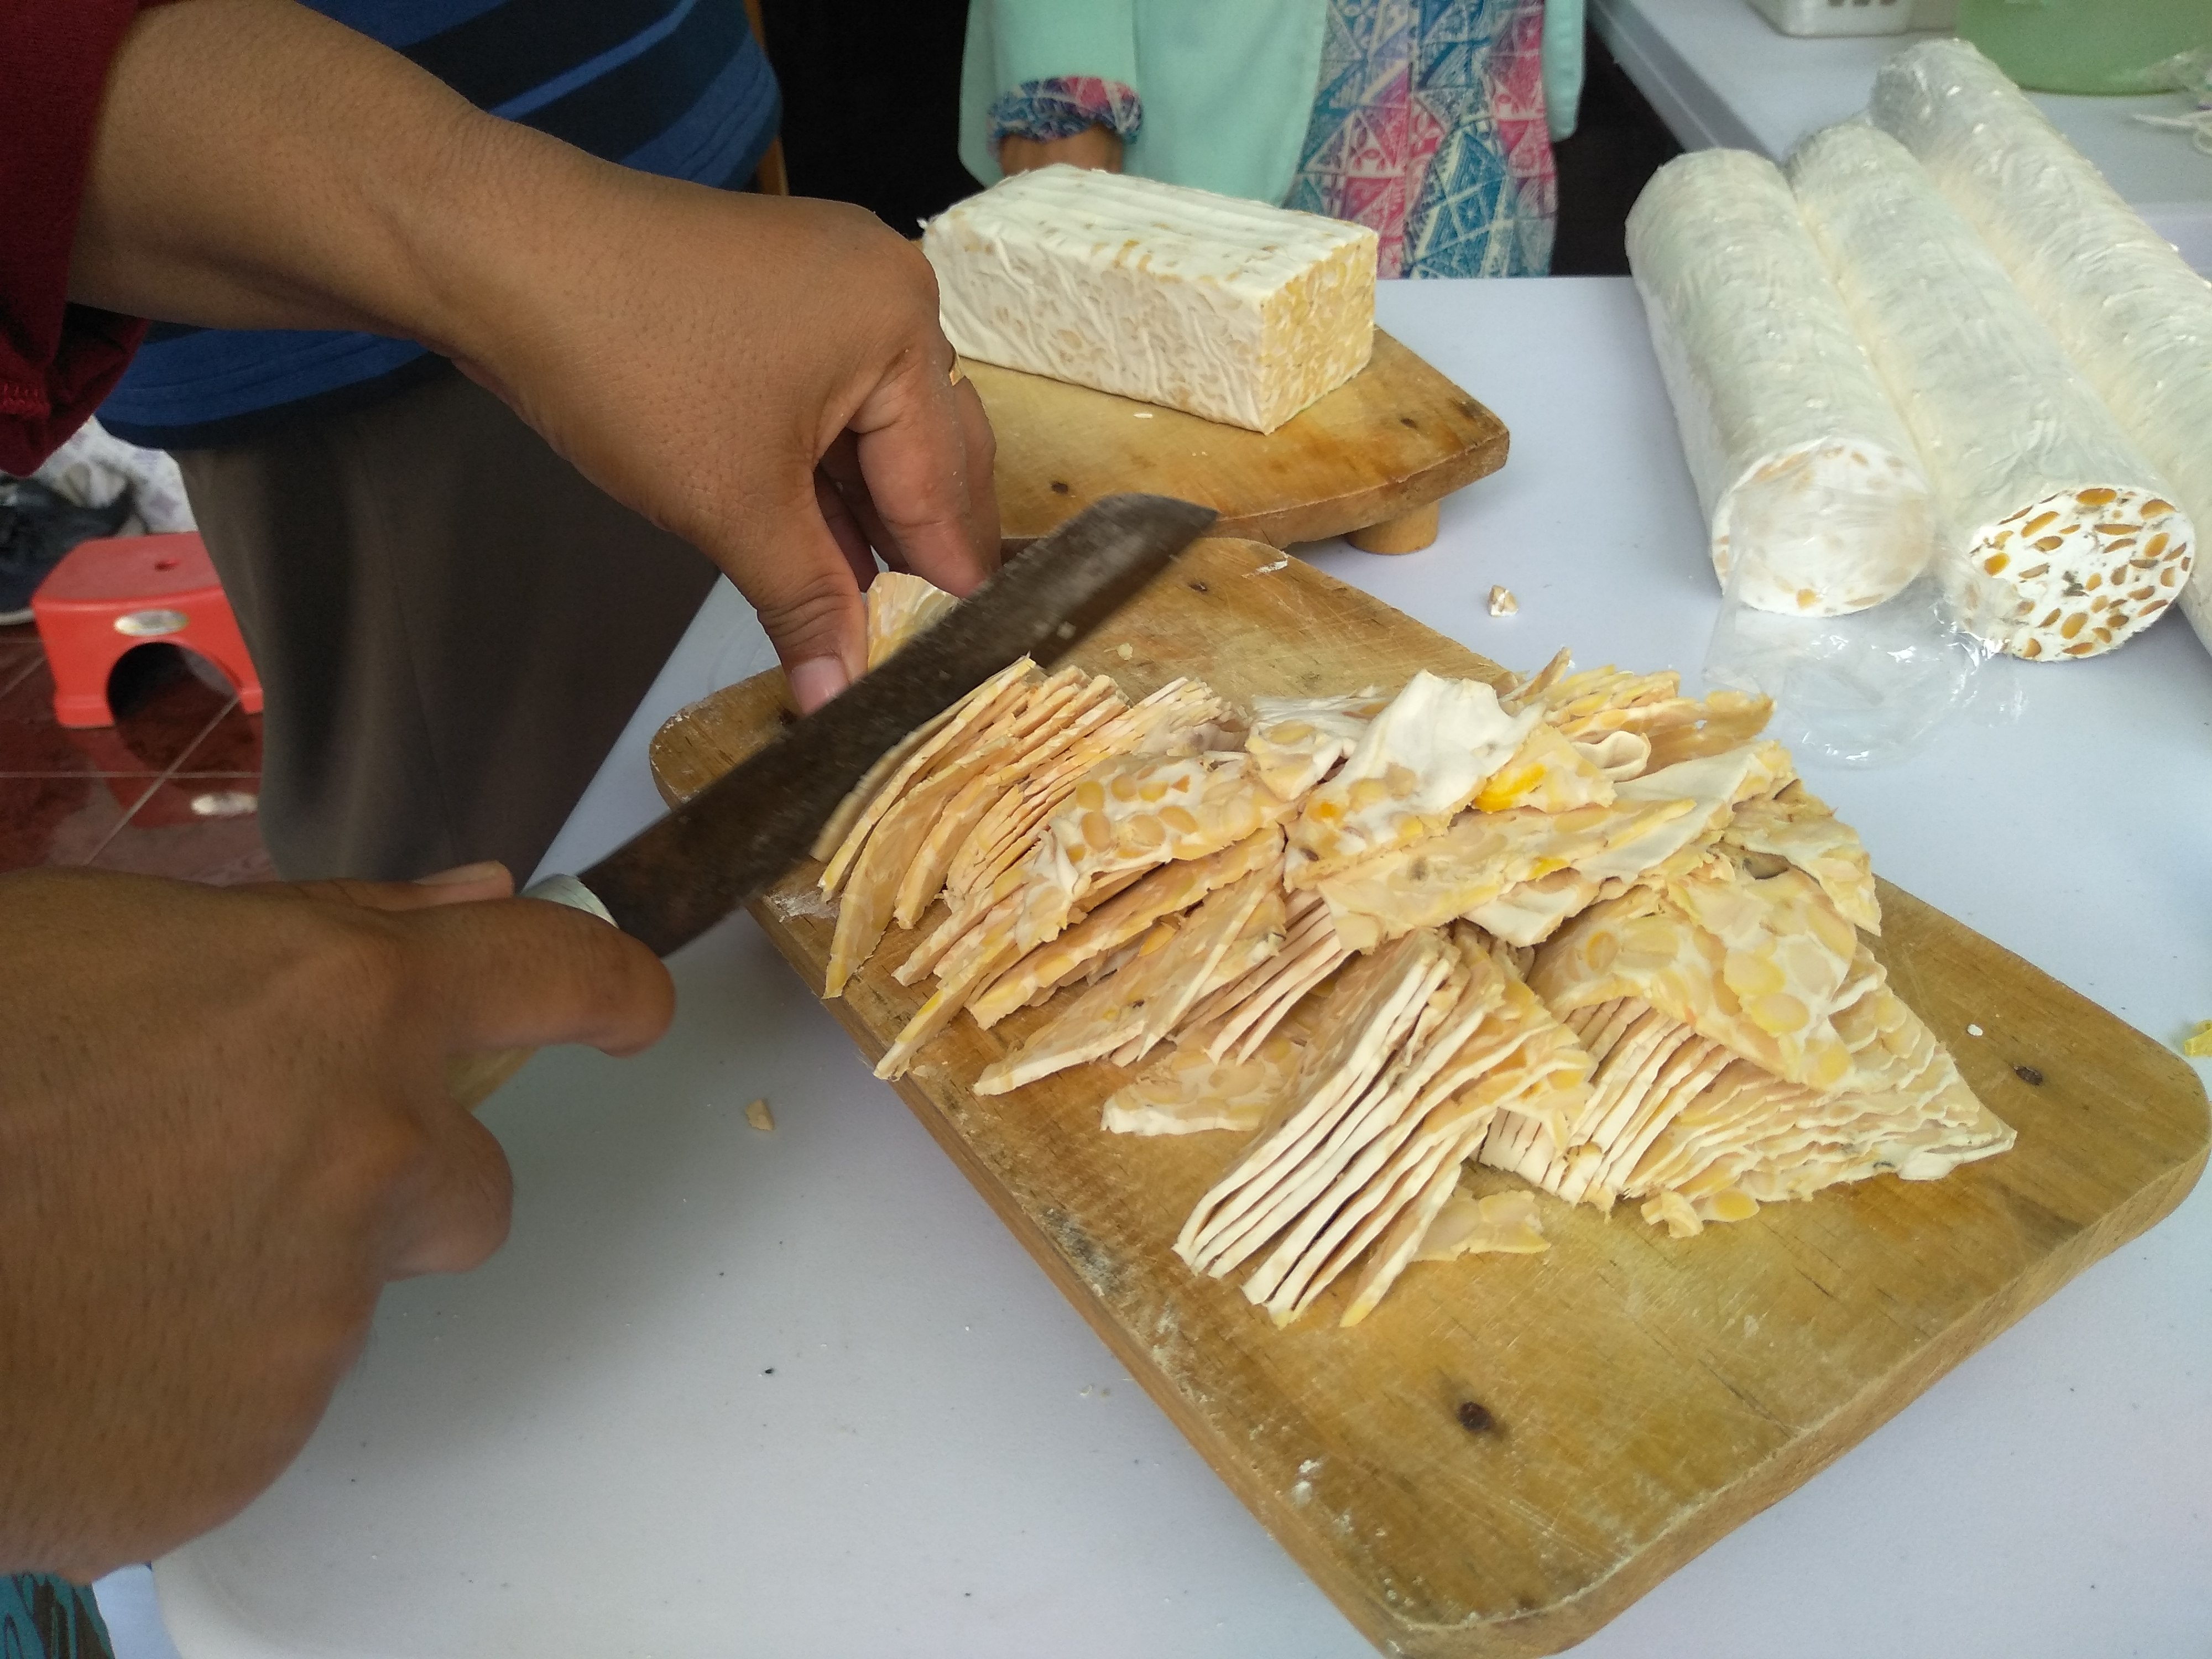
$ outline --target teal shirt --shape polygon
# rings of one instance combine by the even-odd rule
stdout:
[[[0,1576],[0,1659],[113,1659],[108,1635],[91,1590],[47,1574]]]

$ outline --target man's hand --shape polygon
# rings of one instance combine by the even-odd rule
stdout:
[[[1095,124],[1064,139],[1037,140],[1011,135],[1001,141],[997,157],[1003,171],[1010,175],[1061,162],[1086,169],[1121,173],[1123,166],[1123,145],[1119,135],[1103,125]]]
[[[867,549],[963,595],[996,566],[998,531],[988,424],[971,387],[951,383],[952,354],[938,325],[934,280],[918,251],[860,209],[732,193],[633,173],[480,112],[398,55],[287,0],[186,0],[141,14],[112,67],[72,263],[71,297],[134,314],[226,327],[365,328],[428,343],[499,392],[586,474],[628,505],[702,547],[758,607],[805,708],[824,701],[864,666],[862,587],[876,568]],[[611,625],[618,625],[622,595],[606,595]]]
[[[592,164],[589,190],[551,194],[482,246],[500,254],[462,305],[472,347],[457,355],[595,483],[706,551],[757,607],[804,710],[819,705],[865,669],[863,588],[875,572],[873,556],[964,595],[996,566],[999,530],[990,426],[971,385],[952,378],[954,355],[939,327],[936,282],[921,252],[863,210],[835,203],[725,193]]]
[[[222,890],[137,877],[47,871],[0,878],[0,996],[11,1030],[0,1059],[0,1571],[52,1570],[81,1580],[171,1547],[237,1511],[297,1453],[359,1347],[380,1287],[393,1277],[471,1267],[501,1243],[508,1223],[509,1171],[497,1143],[446,1093],[448,1059],[478,1049],[580,1042],[627,1054],[658,1038],[673,1006],[667,974],[643,947],[602,922],[546,902],[506,898],[511,884],[495,865],[421,884],[335,883]]]

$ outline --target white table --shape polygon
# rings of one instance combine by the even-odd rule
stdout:
[[[519,1189],[512,1243],[477,1274],[404,1284],[386,1295],[366,1356],[299,1463],[242,1517],[158,1565],[161,1603],[185,1659],[935,1655],[1354,1659],[1370,1650],[1191,1452],[744,919],[681,955],[678,1027],[656,1051],[623,1065],[576,1051],[541,1055],[486,1112],[512,1155]],[[2212,1611],[2212,1192],[2199,1191],[2165,1224],[2092,1270],[1808,1486],[1708,1552],[1580,1650],[1604,1657],[2201,1654]],[[1954,729],[1923,760],[1891,770],[1812,774],[1897,880],[2165,1039],[2212,1008],[2212,661],[2172,618],[2112,659],[2056,666],[1999,665],[2027,689],[2017,724]],[[1589,662],[1696,665],[1716,604],[1692,498],[1634,299],[1625,281],[1387,284],[1382,322],[1500,412],[1515,434],[1510,465],[1447,503],[1437,546],[1399,560],[1322,547],[1315,561],[1503,661],[1534,665],[1567,641]],[[740,606],[712,602],[564,834],[557,857],[574,868],[653,811],[643,743],[666,712],[767,659]],[[1493,580],[1519,595],[1518,616],[1492,620],[1482,600]],[[762,1094],[777,1113],[773,1135],[747,1129],[741,1108]]]
[[[1774,29],[1743,0],[1589,0],[1589,17],[1597,33],[1685,148],[1735,147],[1753,149],[1779,161],[1803,137],[1863,110],[1878,67],[1893,52],[1929,33],[1826,39],[1789,37]],[[2194,106],[2180,94],[2130,97],[2064,96],[2038,93],[2034,100],[2132,205],[2198,270],[2212,275],[2212,158],[2193,149],[2185,133],[2151,127],[2132,119],[2137,112],[2183,113]]]

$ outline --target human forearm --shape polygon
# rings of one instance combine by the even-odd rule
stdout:
[[[447,266],[465,253],[463,215],[490,173],[556,165],[561,147],[495,122],[404,58],[289,0],[187,0],[142,13],[112,65],[72,260],[70,295],[80,301],[159,319],[237,327],[361,327],[442,343],[459,331],[446,300]]]
[[[478,111],[391,52],[283,0],[182,0],[138,19],[112,70],[72,271],[74,298],[137,314],[232,327],[362,327],[421,341],[462,362],[608,493],[705,550],[756,604],[808,708],[862,666],[860,586],[875,568],[867,549],[962,593],[996,562],[988,428],[970,386],[952,385],[931,272],[917,250],[860,209],[738,194],[634,173]]]

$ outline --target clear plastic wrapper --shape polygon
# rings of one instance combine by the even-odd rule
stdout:
[[[1943,726],[1972,709],[1983,718],[2002,717],[2002,690],[1988,668],[1996,649],[1960,626],[1939,580],[1925,574],[1882,604],[1850,614],[1828,617],[1782,615],[1752,605],[1744,599],[1745,569],[1739,564],[1728,580],[1704,662],[1705,684],[1765,694],[1776,706],[1768,732],[1798,755],[1861,769],[1901,762],[1921,750]]]

